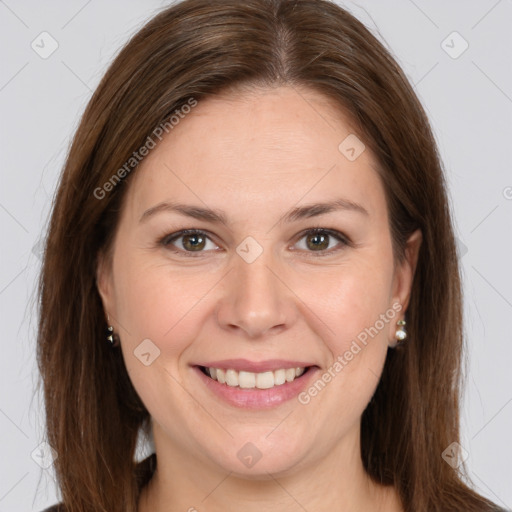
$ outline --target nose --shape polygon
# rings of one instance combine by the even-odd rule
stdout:
[[[223,290],[217,306],[217,320],[222,328],[226,330],[243,332],[249,339],[256,339],[275,334],[289,328],[296,318],[297,310],[294,304],[292,291],[286,286],[283,274],[283,267],[275,262],[270,251],[265,251],[253,262],[249,263],[237,255],[234,256],[233,268],[227,275],[223,284]]]

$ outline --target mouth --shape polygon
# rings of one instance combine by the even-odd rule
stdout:
[[[293,382],[307,373],[313,367],[309,366],[305,367],[281,368],[271,371],[255,372],[231,369],[225,369],[212,367],[198,366],[202,373],[211,379],[221,384],[224,384],[230,387],[242,389],[254,389],[265,390]]]
[[[319,366],[297,362],[279,360],[267,361],[263,363],[258,363],[242,360],[226,360],[193,365],[196,374],[208,392],[222,403],[240,408],[258,410],[276,407],[296,397],[305,389],[320,370]]]

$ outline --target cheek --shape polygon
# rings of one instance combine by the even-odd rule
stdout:
[[[180,354],[189,339],[193,339],[193,332],[186,332],[195,328],[190,321],[190,313],[199,302],[204,294],[205,280],[201,286],[192,286],[189,278],[186,283],[176,272],[170,272],[165,265],[150,264],[142,258],[134,258],[121,260],[116,269],[116,307],[124,344],[133,349],[145,339],[150,339],[168,355]]]
[[[391,263],[366,262],[361,259],[357,263],[337,270],[330,275],[317,276],[315,287],[307,285],[301,293],[308,293],[308,302],[324,325],[322,339],[329,350],[330,360],[326,361],[325,368],[319,378],[325,375],[323,382],[328,389],[325,398],[329,395],[332,402],[354,411],[354,418],[364,410],[377,385],[387,353],[390,324],[396,321],[396,312],[389,303],[391,284]],[[316,388],[324,389],[321,382]]]
[[[379,319],[390,309],[391,271],[391,265],[375,262],[361,260],[334,268],[329,272],[318,272],[305,279],[305,274],[301,274],[296,281],[295,289],[300,289],[299,295],[307,298],[306,302],[326,326],[324,331],[332,351],[338,354],[346,351],[351,340],[355,339],[378,322],[377,326],[379,333],[386,338],[388,331]]]
[[[196,337],[199,324],[195,308],[207,289],[207,284],[203,284],[204,290],[198,287],[190,288],[191,280],[186,281],[175,272],[170,272],[165,265],[148,264],[146,259],[134,257],[119,260],[114,270],[116,274],[116,302],[121,328],[122,349],[124,361],[131,380],[137,392],[153,417],[165,423],[172,416],[181,418],[189,413],[193,416],[193,405],[187,394],[179,383],[182,379],[180,368],[181,358]],[[170,389],[169,393],[161,392]]]

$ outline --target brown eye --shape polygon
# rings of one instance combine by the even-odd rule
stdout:
[[[324,234],[320,233],[314,233],[306,235],[306,241],[307,247],[313,250],[318,250],[327,249],[329,245],[329,235]]]
[[[216,249],[217,247],[210,239],[210,237],[205,233],[201,231],[191,230],[185,230],[165,237],[160,241],[161,245],[174,251],[186,255],[193,255],[189,253],[196,253],[199,255],[204,252],[211,249]]]
[[[200,234],[192,234],[190,235],[183,235],[182,238],[183,239],[182,243],[183,247],[187,250],[195,251],[199,251],[203,249],[205,245],[206,240],[207,239]]]
[[[316,228],[305,232],[298,242],[299,246],[301,241],[305,239],[305,242],[300,249],[309,252],[313,252],[330,254],[340,249],[349,244],[346,238],[340,233],[336,231],[325,229]]]

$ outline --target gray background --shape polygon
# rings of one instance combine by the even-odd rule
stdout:
[[[449,1],[397,0],[384,2],[368,1],[342,3],[379,37],[393,53],[413,84],[429,115],[446,169],[464,275],[466,324],[468,336],[469,360],[462,418],[462,443],[472,479],[480,492],[505,507],[512,508],[512,428],[512,341],[510,331],[512,312],[512,179],[510,148],[512,141],[512,47],[511,42],[512,0]],[[111,60],[128,37],[168,2],[141,0],[100,2],[95,0],[41,2],[0,0],[0,48],[2,63],[0,73],[1,145],[0,225],[2,231],[0,275],[1,346],[0,369],[0,512],[40,510],[58,499],[51,467],[44,469],[36,463],[44,422],[40,395],[35,393],[37,374],[34,358],[36,317],[34,293],[40,263],[38,243],[47,223],[52,197],[71,137],[87,102]],[[32,49],[31,42],[51,49],[49,36],[38,36],[46,30],[58,43],[57,51],[44,60]],[[470,46],[459,56],[465,42],[452,32],[457,31]]]

